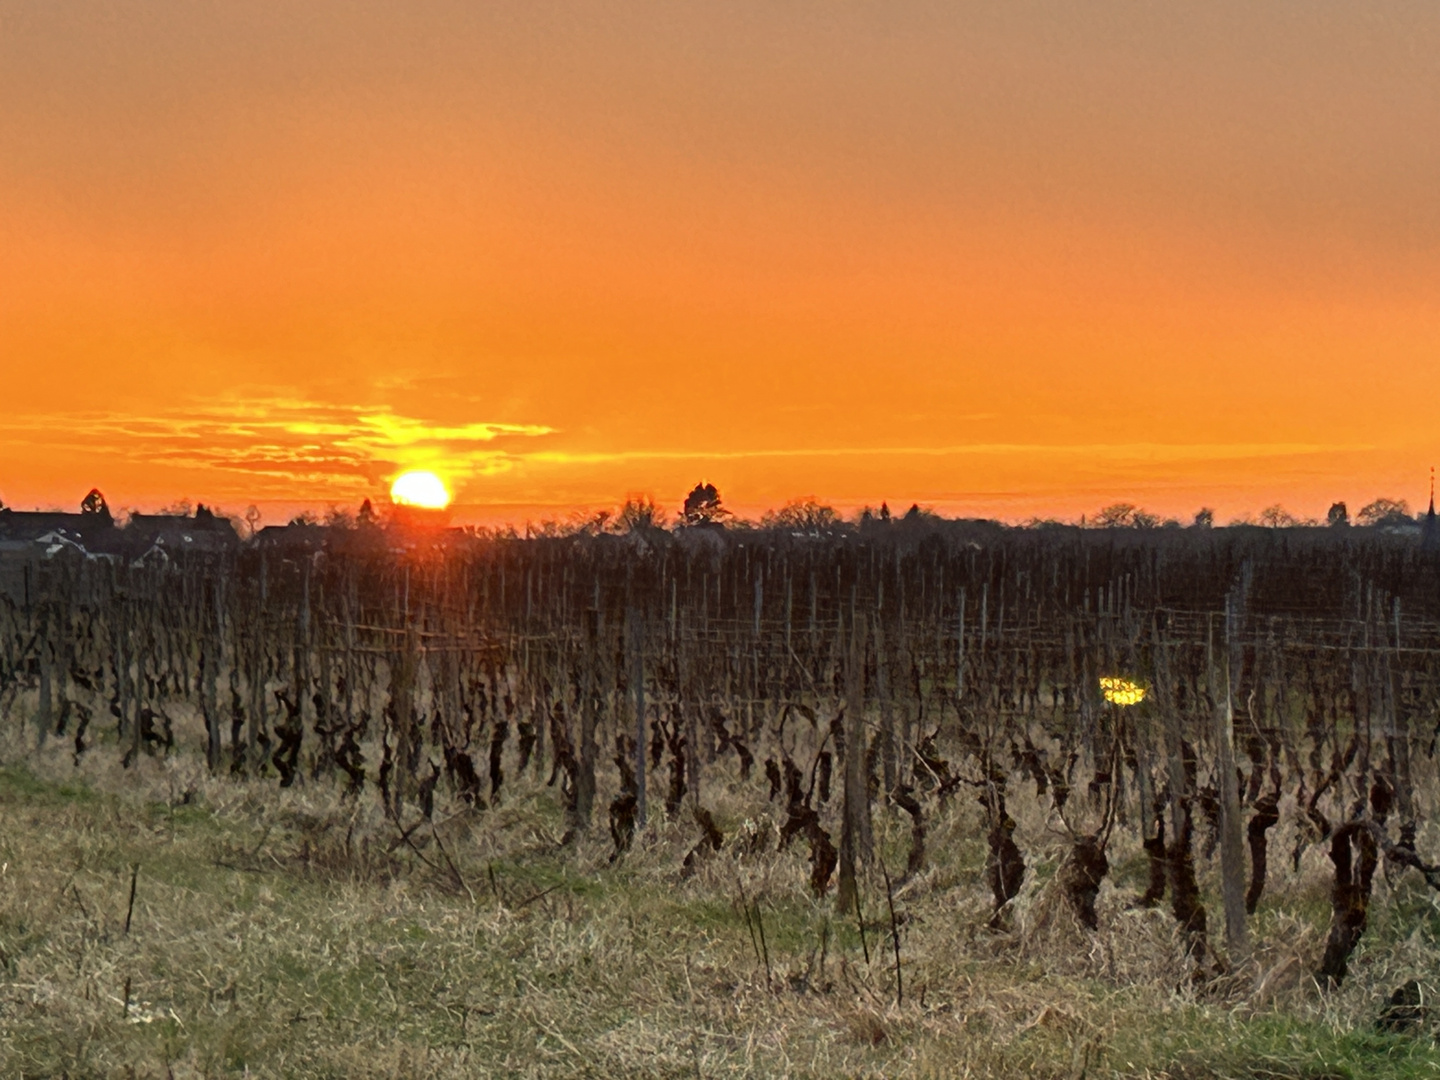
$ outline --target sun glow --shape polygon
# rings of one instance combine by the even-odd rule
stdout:
[[[393,481],[390,491],[391,500],[397,505],[439,510],[445,508],[450,503],[451,495],[443,482],[435,473],[428,471],[410,471],[399,476]]]

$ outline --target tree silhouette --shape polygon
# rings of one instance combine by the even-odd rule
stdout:
[[[1411,524],[1412,520],[1407,500],[1401,499],[1392,499],[1381,497],[1368,504],[1358,512],[1357,519],[1362,526],[1389,526]]]
[[[634,533],[664,528],[666,524],[664,512],[657,507],[652,497],[647,495],[629,497],[622,507],[616,520],[617,531],[624,533]]]
[[[104,496],[98,489],[92,489],[82,501],[80,508],[82,514],[95,516],[105,520],[112,520],[112,516]]]
[[[1094,520],[1095,527],[1104,528],[1156,528],[1162,523],[1158,516],[1129,503],[1120,502],[1102,508],[1097,514]]]
[[[1261,525],[1272,528],[1279,528],[1292,527],[1299,524],[1299,521],[1280,504],[1275,504],[1261,511],[1259,519]]]
[[[812,495],[804,498],[793,500],[778,510],[766,512],[762,517],[761,524],[763,528],[783,529],[800,532],[827,533],[835,529],[842,522],[839,515],[832,507],[819,503]]]
[[[721,497],[715,485],[707,482],[701,482],[695,486],[685,498],[681,514],[681,524],[688,526],[718,526],[731,516],[730,512],[722,506]]]
[[[1350,521],[1346,502],[1340,501],[1333,504],[1327,513],[1327,525],[1331,527],[1346,527],[1350,525]]]
[[[1137,507],[1133,504],[1123,503],[1112,504],[1103,508],[1096,514],[1094,521],[1095,527],[1108,528],[1128,527],[1133,524],[1133,520]]]

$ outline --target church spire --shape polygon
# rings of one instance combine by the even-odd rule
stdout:
[[[1428,510],[1422,531],[1422,549],[1427,551],[1440,550],[1440,525],[1437,521],[1435,505],[1435,469],[1432,464],[1431,469],[1430,497]]]

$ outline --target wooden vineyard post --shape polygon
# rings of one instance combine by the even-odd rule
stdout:
[[[854,909],[858,895],[856,871],[857,861],[868,858],[871,848],[869,794],[867,788],[864,714],[865,692],[864,677],[866,624],[864,619],[854,617],[846,676],[846,701],[842,830],[839,855],[838,904],[841,911]]]
[[[129,611],[125,593],[121,590],[113,609],[113,639],[116,686],[117,722],[117,741],[123,742],[128,733],[127,721],[129,706],[129,646],[131,629],[128,622]]]
[[[880,699],[881,727],[879,732],[883,783],[882,800],[888,803],[897,783],[895,725],[885,637],[882,625],[877,625],[875,637],[877,693]]]
[[[268,730],[265,696],[266,690],[265,649],[266,605],[268,597],[267,561],[262,551],[260,559],[258,597],[253,601],[250,623],[247,629],[247,657],[250,706],[246,731],[246,764],[250,774],[258,776],[265,763],[260,760],[260,733]]]
[[[310,681],[311,607],[311,563],[306,561],[303,568],[301,605],[298,611],[294,646],[292,654],[293,689],[300,712],[299,716],[303,726]]]
[[[211,631],[218,635],[219,580],[209,583],[209,591],[215,594],[216,624],[212,629],[208,613],[202,611],[197,619],[197,627],[201,633],[199,666],[200,682],[199,693],[201,710],[206,729],[206,751],[207,767],[211,773],[219,772],[222,750],[220,725],[214,688],[218,677],[216,658],[216,646]],[[203,579],[200,588],[200,601],[204,602],[206,589]]]
[[[631,608],[627,613],[630,626],[631,662],[631,680],[635,709],[635,732],[634,761],[636,784],[636,828],[643,828],[646,822],[647,805],[646,798],[646,752],[647,748],[646,727],[646,706],[644,688],[644,634],[638,609]]]
[[[122,758],[122,763],[137,761],[142,744],[143,726],[142,716],[144,707],[141,696],[141,687],[144,676],[144,652],[132,648],[127,654],[125,677],[129,689],[126,696],[127,706],[122,712],[122,721],[125,725],[130,744],[127,758]],[[130,617],[126,632],[133,637],[138,637],[141,619],[140,606],[132,601],[130,605]],[[132,678],[130,662],[133,658],[134,673]]]
[[[1227,945],[1235,955],[1243,952],[1247,943],[1245,895],[1245,865],[1237,775],[1234,755],[1233,684],[1236,664],[1234,636],[1239,615],[1234,595],[1227,599],[1224,701],[1214,710],[1217,776],[1220,804],[1220,834],[1222,890],[1225,913]]]
[[[35,721],[37,729],[37,745],[43,747],[54,721],[52,685],[52,670],[54,666],[53,631],[52,619],[48,605],[41,622],[41,633],[37,646],[39,669],[38,701]]]
[[[957,708],[964,695],[966,667],[966,629],[965,625],[966,605],[966,590],[962,587],[959,592],[958,609],[957,648],[956,662],[955,693]]]
[[[1150,874],[1147,889],[1141,901],[1141,906],[1152,906],[1162,899],[1166,885],[1163,816],[1157,818],[1157,809],[1163,815],[1163,809],[1157,806],[1152,777],[1152,754],[1155,741],[1149,708],[1142,710],[1135,710],[1130,734],[1135,746],[1137,791],[1140,805],[1141,835],[1142,847],[1147,854]]]
[[[252,775],[258,775],[264,763],[259,760],[259,737],[262,730],[268,727],[266,720],[264,653],[262,621],[264,614],[263,607],[257,606],[253,609],[252,624],[247,633],[247,657],[250,706],[246,731],[246,764]]]
[[[1166,849],[1167,881],[1171,895],[1173,913],[1185,938],[1187,952],[1196,963],[1205,959],[1207,920],[1205,909],[1200,902],[1191,849],[1193,828],[1192,807],[1193,788],[1187,775],[1186,746],[1175,706],[1167,643],[1163,642],[1157,630],[1155,636],[1157,687],[1157,707],[1161,709],[1169,783],[1172,832]]]
[[[355,653],[356,644],[353,605],[354,584],[352,572],[343,595],[343,608],[345,649],[343,661],[344,697],[344,716],[347,728],[353,724],[354,685],[356,676]]]
[[[539,779],[545,775],[544,762],[547,751],[547,733],[552,702],[546,699],[534,710],[535,720],[535,744],[532,758],[535,778]],[[527,637],[537,635],[534,607],[547,597],[546,578],[543,565],[538,565],[534,572],[535,583],[533,587],[537,596],[532,602],[531,595],[531,575],[527,572]],[[543,659],[551,644],[537,645],[540,654],[533,666],[527,665],[526,676],[532,687],[538,682],[543,688],[545,680],[536,678],[545,668]]]
[[[580,724],[578,755],[578,774],[576,778],[576,815],[582,827],[588,829],[591,823],[596,786],[595,773],[596,742],[595,737],[598,687],[597,668],[599,659],[600,613],[597,607],[584,612],[585,624],[585,637],[581,683]]]
[[[1395,792],[1396,805],[1401,815],[1402,826],[1412,826],[1415,819],[1413,800],[1409,743],[1410,736],[1408,715],[1403,711],[1401,666],[1403,662],[1401,654],[1401,600],[1397,595],[1392,602],[1394,630],[1393,658],[1385,688],[1389,699],[1386,715],[1391,777]]]

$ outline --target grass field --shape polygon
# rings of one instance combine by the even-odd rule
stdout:
[[[895,893],[901,987],[884,883],[866,882],[864,941],[854,916],[809,896],[803,843],[776,853],[766,807],[713,787],[706,799],[730,842],[685,878],[680,865],[699,835],[692,822],[652,824],[635,850],[612,866],[603,834],[560,848],[560,816],[546,787],[522,784],[494,811],[442,807],[404,842],[371,796],[348,804],[328,782],[281,792],[271,783],[211,780],[193,759],[145,760],[127,773],[96,758],[77,771],[57,752],[0,768],[0,1077],[920,1076],[959,1077],[1432,1077],[1440,1074],[1432,1028],[1400,1036],[1375,1029],[1386,994],[1408,978],[1440,983],[1440,911],[1417,879],[1380,882],[1372,927],[1341,990],[1322,994],[1310,978],[1329,918],[1323,855],[1310,851],[1297,877],[1286,873],[1253,922],[1254,950],[1225,976],[1194,987],[1167,912],[1130,910],[1144,870],[1136,852],[1112,852],[1115,868],[1101,895],[1099,932],[1080,930],[1048,885],[1062,847],[1041,818],[1020,824],[1032,868],[1007,933],[989,929],[978,808],[957,801],[931,821],[930,866]],[[904,863],[905,821],[882,812],[876,826],[892,873]]]

